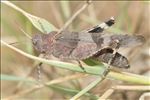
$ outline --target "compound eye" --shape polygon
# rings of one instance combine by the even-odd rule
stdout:
[[[42,38],[40,34],[35,34],[32,38],[32,42],[34,45],[38,44],[39,40],[43,39]]]
[[[36,45],[38,41],[37,39],[32,39],[33,46],[34,45]]]

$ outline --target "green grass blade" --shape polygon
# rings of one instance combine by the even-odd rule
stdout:
[[[79,92],[81,91],[77,90],[66,87],[58,85],[50,85],[49,87],[55,91],[57,91],[61,93],[73,96],[74,95],[78,93]],[[98,97],[94,95],[89,93],[85,93],[84,96],[87,96],[92,99],[97,99]]]
[[[65,19],[68,19],[71,15],[69,3],[69,1],[61,1],[60,3],[62,11],[64,15]]]
[[[0,80],[13,81],[20,81],[33,82],[37,82],[35,81],[34,80],[22,77],[14,76],[13,75],[1,74],[0,76]]]
[[[44,19],[30,14],[26,12],[12,3],[8,1],[3,1],[1,2],[9,6],[10,7],[11,7],[16,10],[18,11],[28,18],[33,25],[34,27],[35,25],[35,29],[36,28],[40,31],[44,33],[48,33],[52,31],[56,31],[57,29],[54,25],[50,24],[47,20]]]
[[[124,22],[128,20],[126,19],[127,15],[127,9],[130,3],[131,2],[122,2],[121,1],[120,6],[121,4],[120,11],[119,15],[117,19],[117,23],[114,25],[119,29],[121,29],[123,25]]]
[[[76,100],[77,99],[88,92],[90,90],[103,80],[102,78],[99,78],[97,79],[93,82],[87,86],[87,87],[80,91],[80,92],[70,99],[71,100]]]

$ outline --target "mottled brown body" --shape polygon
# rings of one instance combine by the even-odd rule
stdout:
[[[120,68],[129,68],[129,66],[130,66],[126,57],[117,52],[114,55],[114,51],[117,47],[118,50],[120,47],[133,47],[139,45],[141,45],[144,41],[145,40],[143,36],[138,36],[140,35],[134,36],[133,36],[125,34],[118,35],[114,34],[103,33],[103,31],[114,24],[114,18],[112,17],[107,21],[90,29],[81,32],[77,32],[63,31],[55,37],[57,33],[56,31],[51,32],[48,34],[35,34],[32,38],[33,44],[36,50],[41,53],[45,53],[47,56],[52,55],[60,59],[73,60],[84,60],[90,58],[106,63],[110,63],[108,62],[111,61],[110,65]],[[117,42],[117,43],[114,42],[118,41]]]
[[[139,45],[143,43],[144,39],[142,36],[138,36],[122,35],[118,35],[102,33],[93,33],[79,32],[75,32],[63,31],[61,34],[56,37],[56,39],[53,39],[54,34],[58,33],[56,32],[52,32],[48,34],[35,34],[32,39],[34,46],[37,51],[41,53],[45,53],[47,55],[52,55],[56,57],[61,59],[78,60],[83,60],[88,58],[92,58],[103,62],[106,63],[112,58],[113,54],[113,40],[119,40],[119,47],[128,47],[135,46]],[[114,59],[111,64],[113,66],[115,66],[121,68],[128,68],[129,66],[129,64],[127,58],[123,56],[119,53],[116,53]]]

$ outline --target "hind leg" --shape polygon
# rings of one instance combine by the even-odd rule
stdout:
[[[117,39],[115,40],[113,40],[111,46],[113,50],[112,57],[108,62],[108,65],[103,75],[103,77],[107,77],[106,76],[109,72],[111,68],[111,64],[112,64],[118,49],[119,49],[119,40]]]

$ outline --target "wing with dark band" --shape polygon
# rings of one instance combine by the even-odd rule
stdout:
[[[114,52],[113,49],[109,48],[105,48],[103,49],[102,49],[96,53],[91,56],[90,58],[97,60],[101,62],[108,63],[112,58],[112,61],[110,65],[115,67],[122,68],[129,68],[130,66],[126,57],[125,57],[119,53],[118,52],[115,54],[112,53]]]

